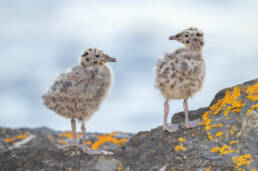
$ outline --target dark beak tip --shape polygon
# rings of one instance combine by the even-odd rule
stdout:
[[[176,36],[173,35],[168,38],[170,40],[176,40]]]
[[[115,59],[117,58],[109,57],[109,61],[112,62],[117,62],[119,60]]]

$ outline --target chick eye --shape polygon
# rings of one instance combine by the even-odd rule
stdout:
[[[186,43],[190,43],[189,39],[188,41],[187,39]]]
[[[87,56],[89,54],[86,52],[81,56]]]
[[[95,57],[99,58],[99,55],[95,55]]]
[[[199,33],[195,34],[198,36],[202,36],[203,35]]]
[[[189,35],[187,34],[185,34],[185,37],[189,37]]]

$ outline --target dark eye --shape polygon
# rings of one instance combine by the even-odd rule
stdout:
[[[86,61],[89,61],[89,58],[86,58]]]
[[[187,34],[185,34],[185,37],[189,37],[189,35]]]
[[[81,56],[87,56],[89,54],[86,52]]]
[[[179,38],[180,35],[178,34],[177,33],[176,38]]]
[[[198,36],[202,36],[203,35],[199,33],[195,34]]]
[[[95,55],[95,57],[99,58],[99,55]]]
[[[189,39],[188,41],[187,39],[186,43],[190,43]]]

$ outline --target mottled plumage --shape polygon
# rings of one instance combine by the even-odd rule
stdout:
[[[155,86],[159,89],[166,98],[171,99],[182,99],[192,97],[197,91],[201,89],[205,74],[205,63],[202,57],[201,52],[195,51],[191,51],[190,49],[186,49],[180,48],[175,51],[175,52],[165,55],[164,59],[158,60],[157,65],[155,70],[156,76]]]
[[[42,97],[43,101],[46,106],[60,115],[69,118],[75,118],[86,121],[98,110],[102,102],[108,93],[111,86],[112,79],[111,76],[111,71],[107,65],[101,65],[97,67],[93,66],[86,67],[79,65],[81,66],[76,66],[66,73],[62,73],[57,79],[47,92]]]
[[[158,60],[155,69],[155,87],[159,89],[166,100],[165,104],[164,129],[169,131],[165,124],[166,119],[168,110],[168,101],[172,99],[184,99],[184,105],[186,116],[186,126],[189,127],[188,118],[187,99],[192,96],[201,89],[205,75],[205,62],[202,57],[202,48],[204,43],[203,36],[202,32],[196,28],[191,27],[176,35],[169,38],[171,40],[176,40],[184,44],[186,46],[183,48],[179,48],[171,53],[166,53],[163,58]]]
[[[42,95],[42,99],[45,106],[52,110],[59,115],[72,119],[71,124],[72,122],[73,133],[75,134],[74,130],[75,128],[75,119],[79,119],[82,123],[82,133],[85,128],[83,128],[86,121],[91,118],[94,113],[98,110],[101,104],[105,98],[107,96],[112,84],[112,71],[106,62],[115,62],[116,60],[112,58],[107,55],[102,51],[95,48],[91,48],[84,52],[80,59],[80,65],[75,66],[65,73],[63,73],[58,77],[54,83],[46,93]]]

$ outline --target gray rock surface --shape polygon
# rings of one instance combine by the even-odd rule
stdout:
[[[69,146],[70,140],[70,133],[55,131],[47,128],[31,129],[16,129],[0,128],[0,170],[6,171],[11,170],[65,170],[70,171],[74,170],[85,171],[164,171],[173,170],[178,171],[182,170],[187,171],[197,170],[201,171],[210,170],[253,170],[258,168],[257,158],[258,154],[258,92],[258,79],[257,79],[232,87],[223,90],[217,93],[209,107],[203,108],[190,112],[190,119],[192,120],[200,118],[202,121],[201,125],[193,129],[187,129],[183,126],[177,131],[173,133],[164,132],[160,126],[149,131],[140,132],[135,135],[123,133],[99,134],[92,133],[87,135],[90,140],[89,145],[92,147],[113,151],[114,155],[110,156],[99,155],[95,156],[90,156],[86,154],[78,148],[73,146]],[[181,111],[172,118],[172,123],[182,123],[184,120],[184,115]]]

